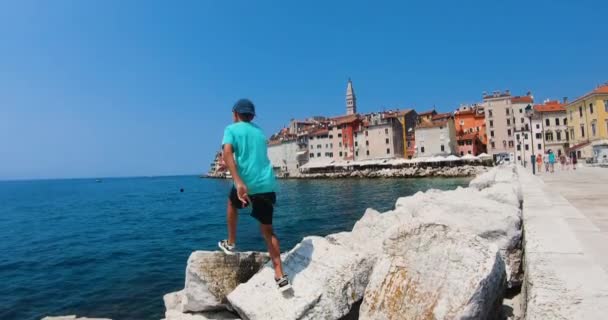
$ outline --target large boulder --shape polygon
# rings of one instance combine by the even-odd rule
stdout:
[[[420,192],[410,197],[400,198],[397,202],[395,211],[402,211],[407,212],[417,221],[421,222],[445,224],[456,230],[472,233],[494,244],[499,248],[501,255],[507,266],[507,277],[509,287],[517,287],[521,285],[522,277],[521,267],[522,251],[522,218],[518,200],[515,194],[509,197],[505,197],[501,202],[494,200],[497,196],[492,194],[492,189],[483,189],[488,191],[484,193],[471,188],[460,188],[450,191],[430,190],[424,193]],[[506,192],[505,190],[496,188],[496,192]]]
[[[505,285],[505,273],[504,264],[495,246],[476,236],[456,231],[445,225],[430,223],[417,224],[413,223],[398,227],[385,242],[383,250],[385,255],[379,259],[373,270],[360,311],[359,319],[488,319],[497,318],[500,312]]]
[[[349,313],[352,305],[361,300],[375,261],[370,255],[350,249],[321,237],[312,236],[305,239],[283,257],[283,269],[289,276],[293,289],[282,294],[278,290],[274,280],[274,271],[269,264],[246,283],[240,285],[227,296],[232,308],[244,319],[255,320],[263,320],[278,319],[282,320],[309,319],[338,319]]]
[[[211,311],[196,313],[183,313],[176,310],[171,310],[166,312],[164,320],[241,320],[238,316],[230,312],[226,311]]]
[[[240,284],[247,281],[262,268],[269,259],[267,253],[251,252],[244,252],[231,256],[221,252],[195,251],[189,256],[186,272],[185,288],[183,290],[165,295],[164,299],[166,311],[191,312],[196,312],[221,310],[226,308],[226,296]]]

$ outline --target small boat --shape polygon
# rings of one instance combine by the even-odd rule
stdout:
[[[100,179],[96,179],[96,183],[100,183],[103,181]]]

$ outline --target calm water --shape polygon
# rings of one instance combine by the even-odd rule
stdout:
[[[221,180],[208,180],[187,176],[175,177],[104,179],[101,184],[91,180],[64,180],[0,182],[0,319],[39,319],[45,315],[75,314],[91,317],[110,317],[116,320],[129,319],[161,319],[164,312],[162,295],[183,288],[185,264],[192,250],[215,250],[217,241],[225,237],[225,198],[231,183]],[[468,183],[468,179],[452,179],[338,180],[282,181],[274,222],[284,250],[291,248],[306,235],[323,235],[350,229],[369,206],[382,211],[392,209],[397,198],[430,188],[451,189]],[[254,219],[243,213],[240,220],[237,242],[241,250],[264,250],[263,242]]]

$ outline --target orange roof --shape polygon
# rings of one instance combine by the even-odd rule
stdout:
[[[533,103],[533,98],[530,96],[514,96],[516,97],[512,97],[511,100],[512,103]]]
[[[357,114],[353,114],[353,115],[340,116],[332,118],[330,118],[330,120],[335,121],[337,125],[354,122],[355,121],[357,120],[359,116]]]
[[[443,126],[447,126],[448,122],[449,121],[438,121],[434,122],[424,122],[416,126],[417,130],[419,128],[433,128]]]
[[[572,104],[579,100],[583,99],[596,94],[608,94],[608,84],[604,84],[596,88],[590,92],[580,97],[569,103],[570,104]]]
[[[432,114],[436,114],[436,112],[434,109],[429,111],[423,112],[418,114],[418,116],[424,116]]]
[[[534,105],[534,110],[537,112],[566,112],[565,105],[557,101],[549,101],[542,105]]]
[[[440,120],[447,119],[452,117],[452,114],[450,113],[443,113],[441,114],[437,114],[432,117],[432,120],[435,121]]]
[[[313,136],[327,134],[329,133],[329,130],[324,128],[322,128],[311,132],[310,134],[309,132],[309,136]]]
[[[476,132],[472,132],[474,133],[468,133],[457,137],[457,140],[473,140],[477,138],[478,137],[478,133]]]

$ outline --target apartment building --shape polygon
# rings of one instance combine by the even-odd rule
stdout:
[[[446,114],[436,114],[430,117],[430,122],[428,119],[419,121],[421,122],[416,127],[415,135],[416,147],[416,157],[419,158],[439,156],[455,155],[457,151],[457,143],[455,126],[454,121],[454,117],[448,113]]]
[[[565,153],[565,151],[569,146],[568,118],[566,113],[565,104],[558,101],[545,101],[545,103],[534,106],[534,112],[538,114],[542,131],[541,139],[544,153],[551,151],[557,155],[558,157]]]
[[[404,150],[403,128],[398,118],[391,112],[382,112],[364,115],[361,130],[355,134],[355,160],[381,159],[384,158],[404,157],[405,149]]]
[[[568,151],[576,154],[578,158],[590,161],[603,162],[608,156],[608,83],[596,87],[597,88],[569,103],[565,107],[567,113],[569,137],[569,146]]]
[[[457,154],[461,156],[467,154],[476,155],[487,152],[486,146],[487,140],[485,114],[483,107],[479,105],[461,105],[454,114],[455,127],[457,139]]]

